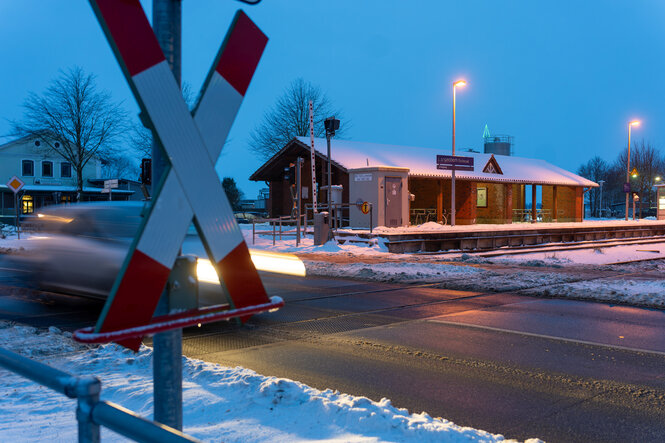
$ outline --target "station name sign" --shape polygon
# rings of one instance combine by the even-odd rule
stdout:
[[[474,169],[474,158],[472,157],[459,156],[445,155],[436,155],[437,165],[437,169],[444,170],[450,170],[473,171]]]

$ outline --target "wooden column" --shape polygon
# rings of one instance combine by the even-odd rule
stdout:
[[[557,186],[553,186],[553,198],[552,196],[553,204],[553,209],[552,220],[553,222],[557,222],[558,213],[558,209]]]
[[[443,180],[438,180],[438,187],[436,209],[437,207],[437,221],[438,223],[442,223],[443,219]]]
[[[537,192],[537,188],[535,184],[532,184],[532,218],[531,223],[536,223],[537,219],[537,210],[536,206]]]
[[[504,222],[507,224],[511,224],[513,215],[513,200],[512,196],[513,184],[504,184]]]

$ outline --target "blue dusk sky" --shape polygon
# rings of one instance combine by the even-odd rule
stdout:
[[[662,78],[665,71],[665,2],[653,0],[482,0],[448,1],[343,0],[333,1],[292,0],[264,0],[256,7],[231,0],[183,0],[183,80],[197,93],[236,10],[242,7],[270,39],[217,167],[220,176],[234,177],[248,198],[254,198],[265,184],[250,182],[247,177],[263,163],[246,149],[250,131],[293,79],[300,77],[321,87],[344,114],[348,140],[439,148],[444,155],[451,149],[452,82],[464,78],[469,84],[457,94],[457,150],[482,149],[482,132],[486,123],[492,133],[514,135],[516,156],[540,158],[573,171],[596,154],[612,162],[626,144],[628,120],[639,119],[644,123],[633,132],[635,141],[643,139],[663,149],[665,137],[658,127],[665,119],[665,83]],[[97,76],[98,86],[111,92],[115,100],[122,101],[130,114],[137,115],[137,106],[88,3],[82,0],[0,0],[0,136],[9,133],[8,120],[21,118],[23,102],[29,91],[42,92],[61,69],[78,66]],[[151,1],[143,1],[147,14],[151,16]]]

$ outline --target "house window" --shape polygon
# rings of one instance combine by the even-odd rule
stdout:
[[[51,161],[43,161],[42,164],[42,177],[53,177],[53,162]]]
[[[22,198],[22,206],[21,204],[23,214],[30,214],[34,213],[34,201],[32,196],[28,195],[24,195]]]
[[[25,176],[34,176],[34,161],[30,160],[23,160],[22,163],[22,175]]]
[[[60,199],[60,203],[64,204],[71,203],[72,201],[72,196],[70,195],[62,195]]]
[[[62,162],[61,165],[61,171],[60,176],[64,178],[69,178],[72,176],[72,172],[71,163],[67,162]]]

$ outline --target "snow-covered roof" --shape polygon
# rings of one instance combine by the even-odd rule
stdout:
[[[410,169],[409,176],[418,177],[447,178],[451,177],[451,171],[437,169],[436,155],[451,155],[446,150],[438,149],[369,143],[335,139],[331,143],[332,160],[347,170],[372,166],[406,167]],[[598,184],[594,182],[542,160],[511,156],[493,155],[503,174],[482,172],[492,155],[457,151],[456,155],[474,157],[474,171],[456,171],[456,179],[486,182],[502,182],[547,185],[598,187]],[[322,157],[327,155],[326,138],[314,138],[315,148]],[[310,146],[310,138],[298,136],[297,141],[307,146]]]

